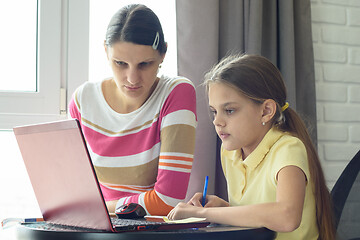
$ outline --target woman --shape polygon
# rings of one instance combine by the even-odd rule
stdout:
[[[113,16],[108,26],[104,43],[106,55],[114,76],[97,83],[87,82],[77,89],[69,106],[71,117],[79,119],[86,139],[96,172],[109,212],[113,212],[118,207],[126,203],[133,202],[141,204],[149,215],[165,215],[179,202],[185,198],[192,165],[195,141],[196,113],[196,98],[194,86],[188,79],[181,77],[157,77],[158,70],[165,57],[167,47],[161,25],[157,17],[152,10],[143,5],[134,4],[123,7]]]

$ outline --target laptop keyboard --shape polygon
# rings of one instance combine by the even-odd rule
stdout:
[[[84,232],[94,232],[94,229],[81,228],[77,227],[67,226],[55,224],[53,224],[46,222],[40,222],[36,223],[23,223],[22,225],[27,227],[28,228],[45,231],[55,231],[76,232],[81,231]],[[130,226],[138,226],[165,225],[169,223],[163,222],[157,222],[147,221],[144,219],[136,219],[138,220],[130,219],[123,219],[111,218],[112,224],[118,228]],[[106,231],[96,230],[98,232],[104,232]]]
[[[94,229],[82,228],[70,226],[61,225],[48,223],[49,222],[39,222],[37,223],[22,223],[21,225],[27,228],[35,230],[48,231],[70,232],[80,232],[78,231],[85,232],[94,232]],[[105,232],[107,231],[97,230],[95,231],[100,232]]]
[[[112,223],[117,227],[126,226],[132,226],[149,225],[165,225],[168,223],[164,222],[157,222],[147,221],[144,219],[137,219],[139,220],[131,219],[125,219],[111,218]]]

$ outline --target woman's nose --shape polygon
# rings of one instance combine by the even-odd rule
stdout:
[[[131,69],[131,67],[128,71],[127,76],[127,80],[130,84],[135,85],[139,83],[141,78],[140,79],[140,75],[137,69]]]

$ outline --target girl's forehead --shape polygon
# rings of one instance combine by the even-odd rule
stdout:
[[[227,83],[219,82],[213,82],[215,83],[210,83],[208,86],[208,91],[209,97],[211,93],[212,94],[223,95],[224,97],[228,97],[233,96],[233,97],[237,96],[241,97],[245,97],[245,96],[237,87]]]
[[[209,103],[218,104],[223,104],[227,102],[238,103],[246,101],[247,101],[251,100],[242,93],[236,87],[229,84],[218,82],[215,83],[211,83],[208,87],[208,93]]]

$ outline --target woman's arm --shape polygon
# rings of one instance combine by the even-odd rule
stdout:
[[[295,230],[301,224],[302,213],[305,195],[306,180],[303,171],[299,168],[295,166],[287,166],[280,170],[278,174],[278,182],[276,196],[276,202],[270,203],[258,204],[242,206],[206,208],[197,207],[187,204],[179,204],[175,209],[170,212],[169,217],[171,219],[178,219],[192,216],[195,217],[205,217],[207,221],[238,226],[249,227],[265,227],[278,232],[290,232]]]
[[[177,79],[173,88],[164,103],[160,112],[159,117],[161,121],[161,130],[160,134],[161,142],[157,179],[153,191],[146,193],[144,199],[150,214],[155,215],[167,215],[177,204],[185,199],[193,161],[193,157],[195,146],[195,129],[197,124],[196,109],[196,94],[194,86],[187,80]]]
[[[183,124],[181,125],[172,125],[161,131],[161,140],[162,142],[159,159],[157,176],[154,189],[141,194],[137,194],[114,201],[107,201],[108,211],[113,212],[115,208],[127,202],[134,202],[139,203],[144,206],[149,215],[161,215],[166,216],[169,212],[178,203],[185,199],[192,167],[195,136],[195,127]]]
[[[195,130],[197,122],[196,115],[196,95],[194,86],[187,81],[180,78],[172,83],[173,88],[162,105],[159,115],[159,124],[158,133],[160,137],[161,144],[157,172],[154,176],[157,176],[155,184],[152,190],[126,198],[120,199],[117,204],[118,206],[126,202],[134,202],[142,204],[150,215],[167,215],[177,204],[185,199],[192,167],[193,157],[195,145]],[[110,210],[113,208],[113,202],[108,202],[107,205]]]

